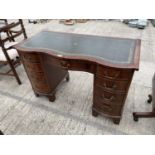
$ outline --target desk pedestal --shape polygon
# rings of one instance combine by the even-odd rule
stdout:
[[[116,69],[98,65],[96,69],[96,73],[94,77],[94,91],[93,104],[92,115],[94,116],[98,116],[98,114],[100,114],[107,117],[112,118],[114,123],[117,124],[119,124],[122,114],[124,105],[128,92],[129,87],[133,76],[134,71],[132,70]]]
[[[24,67],[27,73],[29,79],[31,83],[33,89],[36,96],[37,97],[42,96],[40,95],[47,96],[51,102],[55,101],[55,94],[57,86],[59,85],[64,78],[66,78],[66,81],[69,81],[69,75],[68,70],[53,64],[53,63],[47,60],[45,55],[41,56],[40,54],[38,54],[20,53]]]

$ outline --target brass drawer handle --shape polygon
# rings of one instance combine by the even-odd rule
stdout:
[[[113,96],[109,97],[111,98],[106,98],[103,93],[102,97],[106,100],[110,102],[114,101],[115,97]]]
[[[67,69],[71,66],[70,65],[69,63],[65,61],[61,61],[61,66],[66,69]]]
[[[104,74],[105,76],[112,79],[115,79],[120,75],[120,71],[115,73],[115,75],[114,76],[110,76],[108,75],[108,71],[106,70],[105,69]]]
[[[112,87],[108,87],[106,83],[103,84],[105,88],[110,89],[116,89],[117,87],[118,86],[114,83]]]

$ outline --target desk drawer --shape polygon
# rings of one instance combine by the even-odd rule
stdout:
[[[115,116],[120,116],[122,111],[123,106],[124,104],[125,94],[119,94],[111,93],[106,91],[100,87],[97,87],[96,85],[94,95],[93,107],[98,111],[104,114]]]
[[[94,108],[101,113],[113,116],[121,116],[122,108],[124,107],[120,106],[109,106],[105,104],[98,103],[94,103],[93,105],[93,109]]]
[[[70,65],[69,61],[56,58],[52,57],[44,56],[43,59],[43,61],[47,61],[45,62],[52,65],[56,65],[58,67],[65,68],[63,69],[67,69],[71,66]]]
[[[78,60],[70,60],[70,65],[69,69],[72,70],[83,71],[93,73],[95,72],[95,68],[96,66],[92,63],[86,61]]]
[[[44,57],[44,61],[45,61],[50,64],[55,65],[64,69],[71,70],[84,71],[94,73],[95,71],[95,65],[91,63],[81,60],[62,60],[57,58],[49,57]]]
[[[111,79],[126,80],[131,79],[131,78],[133,74],[133,70],[118,69],[110,68],[102,66],[97,66],[97,74],[102,77],[104,77],[110,79]]]
[[[118,93],[114,93],[106,91],[102,87],[96,86],[95,85],[94,94],[94,101],[97,102],[104,104],[105,103],[108,105],[112,105],[110,106],[117,105],[122,105],[124,101],[125,97],[125,94]]]
[[[95,80],[95,85],[98,86],[99,86],[105,89],[106,90],[113,92],[122,93],[126,93],[128,89],[130,82],[130,80],[122,80],[124,81],[118,80],[112,80],[105,78],[96,77]]]

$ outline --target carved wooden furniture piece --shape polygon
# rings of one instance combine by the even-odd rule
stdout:
[[[36,96],[43,95],[47,96],[51,101],[55,101],[55,95],[56,89],[60,82],[65,78],[69,80],[68,70],[85,71],[94,74],[94,80],[93,103],[92,112],[93,116],[97,116],[99,114],[109,117],[113,119],[114,123],[119,124],[122,114],[123,108],[128,92],[129,87],[135,70],[138,70],[139,63],[140,45],[140,40],[118,38],[114,38],[97,36],[86,35],[66,33],[53,32],[49,31],[42,31],[31,38],[15,46],[20,55]]]
[[[153,102],[152,103],[153,105],[152,108],[152,112],[135,112],[133,113],[133,117],[135,121],[138,121],[138,118],[150,118],[155,117],[155,73],[152,80],[152,94],[147,96],[150,98],[146,101],[149,103]]]
[[[14,22],[6,25],[0,28],[0,64],[6,65],[7,63],[10,67],[10,70],[9,70],[5,72],[1,72],[0,75],[5,75],[14,76],[19,84],[21,84],[21,81],[15,69],[20,63],[20,61],[18,53],[12,46],[18,43],[16,41],[15,43],[15,38],[23,34],[24,38],[26,39],[27,37],[22,20],[20,19],[16,22]],[[5,37],[2,37],[1,34],[6,34]],[[20,26],[20,31],[19,29]]]

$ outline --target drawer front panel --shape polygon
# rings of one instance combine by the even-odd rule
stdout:
[[[95,68],[96,66],[92,63],[91,63],[84,61],[74,60],[70,60],[70,68],[68,69],[72,70],[83,71],[94,73],[95,72]]]
[[[95,88],[94,97],[94,101],[96,101],[101,103],[103,103],[101,102],[106,103],[113,106],[114,105],[122,105],[124,101],[125,95],[126,94],[118,94],[110,92],[105,91],[103,88],[96,86]]]
[[[46,61],[47,63],[55,65],[64,69],[70,70],[83,71],[94,73],[95,71],[95,65],[91,63],[86,62],[81,60],[82,61],[78,60],[63,60],[55,58],[49,57],[45,59],[47,60]]]
[[[58,67],[65,68],[63,69],[68,69],[70,65],[69,61],[65,60],[57,59],[58,58],[49,57],[45,56],[47,57],[43,57],[43,61],[47,61],[46,62],[50,64],[55,65]],[[44,59],[45,59],[46,60],[44,60]]]
[[[104,78],[96,77],[95,80],[95,85],[98,86],[102,87],[106,90],[113,92],[122,93],[126,93],[128,89],[130,81],[130,80],[125,81],[113,80],[108,79]]]
[[[121,116],[122,110],[122,106],[108,106],[105,104],[96,103],[93,105],[93,109],[94,108],[98,111],[104,114],[110,115],[113,116]]]
[[[97,66],[97,74],[102,77],[110,79],[111,79],[126,80],[131,79],[132,75],[133,75],[133,71],[131,70],[116,69],[104,67],[105,66]]]

